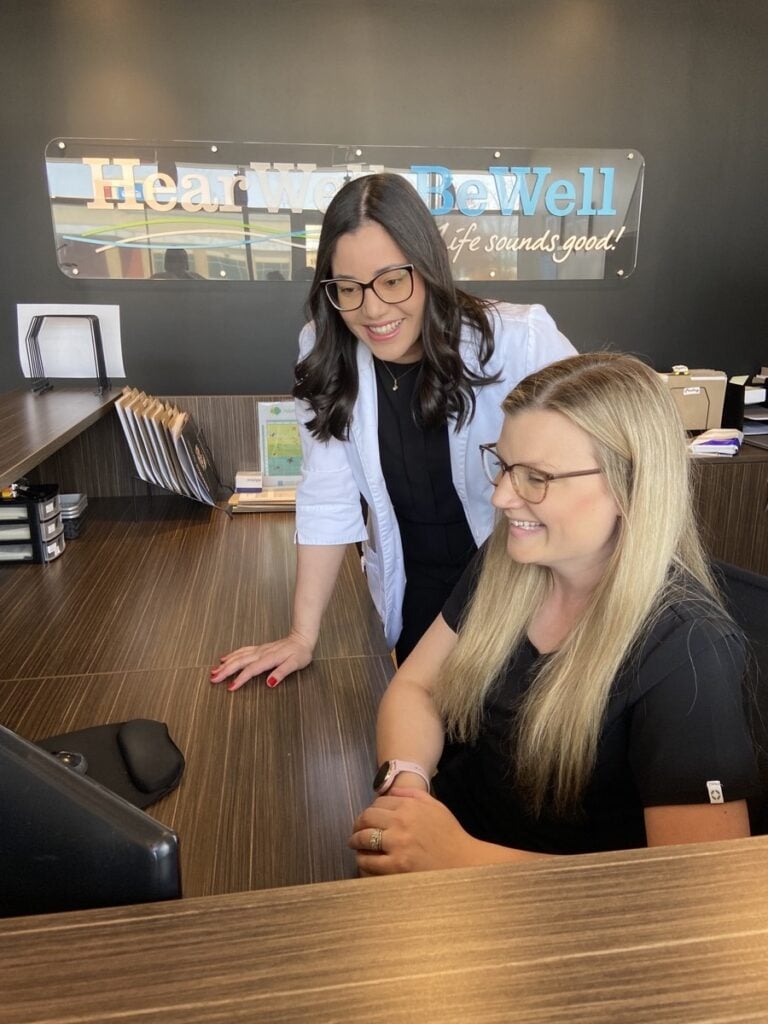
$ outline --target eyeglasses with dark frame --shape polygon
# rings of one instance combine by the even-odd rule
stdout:
[[[347,278],[334,278],[321,281],[330,302],[340,312],[350,312],[359,309],[363,304],[366,290],[371,289],[380,300],[387,304],[395,304],[406,301],[412,296],[414,287],[413,273],[415,268],[411,263],[390,268],[382,272],[366,283]]]
[[[599,474],[603,471],[598,468],[554,474],[550,473],[522,464],[507,465],[500,457],[493,444],[481,444],[480,450],[483,468],[487,477],[494,487],[498,485],[503,473],[508,473],[512,484],[519,497],[530,504],[540,504],[546,497],[550,482],[561,479]]]

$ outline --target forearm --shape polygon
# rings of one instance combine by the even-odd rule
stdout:
[[[387,690],[381,702],[377,720],[377,747],[378,763],[393,759],[412,761],[423,767],[430,778],[434,773],[444,745],[444,732],[442,722],[427,691],[415,685],[398,673]],[[419,779],[415,775],[412,780],[400,776],[395,784],[402,784]]]
[[[456,642],[456,636],[439,615],[393,678],[381,702],[377,720],[377,752],[379,764],[386,760],[407,760],[419,764],[430,778],[434,773],[444,745],[444,726],[432,700],[432,692],[437,683],[441,667]],[[418,775],[401,780],[409,785],[418,784]]]
[[[316,644],[323,615],[327,606],[336,583],[345,554],[347,545],[308,545],[298,544],[297,549],[297,569],[292,618],[292,632],[299,634],[313,649]]]
[[[466,848],[466,852],[461,864],[455,866],[480,866],[507,863],[526,863],[537,860],[548,859],[556,855],[511,848],[483,841],[468,837],[470,841]]]

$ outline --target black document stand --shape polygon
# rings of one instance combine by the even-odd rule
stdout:
[[[25,340],[32,381],[31,390],[38,395],[52,389],[53,385],[45,374],[39,346],[39,336],[46,319],[66,319],[87,320],[90,325],[93,354],[96,373],[97,395],[101,395],[111,389],[111,382],[107,376],[103,348],[103,344],[98,315],[90,314],[46,314],[33,316]]]

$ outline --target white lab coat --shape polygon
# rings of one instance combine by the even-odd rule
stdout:
[[[303,426],[313,415],[306,403],[297,402],[303,453],[303,477],[297,489],[296,538],[299,544],[322,545],[362,542],[367,580],[373,601],[383,623],[386,641],[393,649],[402,630],[402,607],[406,574],[399,528],[381,469],[378,438],[378,402],[373,357],[367,346],[357,344],[359,389],[351,420],[349,440],[320,442]],[[487,376],[502,372],[498,383],[476,389],[476,407],[474,417],[458,432],[448,424],[452,479],[477,546],[491,533],[494,520],[490,484],[483,473],[478,445],[498,440],[503,420],[501,401],[522,378],[552,362],[576,353],[543,307],[498,303],[491,314],[496,349],[483,371]],[[476,341],[467,329],[460,345],[465,366],[479,372]],[[312,323],[305,326],[299,338],[300,360],[306,356],[316,340]],[[369,507],[367,530],[361,514],[361,494]]]

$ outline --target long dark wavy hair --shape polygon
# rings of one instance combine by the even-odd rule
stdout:
[[[414,412],[418,422],[427,427],[440,426],[452,417],[458,430],[474,414],[475,406],[474,388],[495,382],[499,377],[482,373],[495,348],[490,318],[492,304],[455,288],[446,247],[428,208],[414,188],[399,174],[379,173],[352,180],[339,191],[329,205],[323,221],[317,256],[317,264],[306,307],[308,317],[314,321],[316,341],[311,353],[296,365],[293,397],[307,401],[315,416],[306,425],[318,440],[346,439],[359,385],[356,357],[357,341],[338,312],[328,300],[321,282],[333,276],[331,264],[338,238],[372,221],[383,227],[424,280],[426,295],[421,336],[424,358],[417,385]],[[481,373],[468,370],[458,351],[463,324],[473,330]]]

